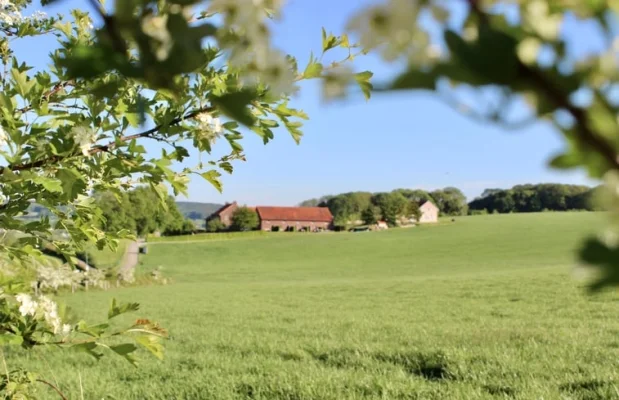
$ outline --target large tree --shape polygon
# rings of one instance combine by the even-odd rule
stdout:
[[[466,196],[458,188],[452,187],[448,187],[443,189],[432,191],[430,195],[442,214],[454,216],[457,215],[466,215],[468,208]]]
[[[405,216],[409,208],[409,202],[401,193],[395,192],[389,193],[379,193],[373,196],[372,201],[379,209],[382,217],[390,226],[395,226],[400,216]]]
[[[238,207],[234,212],[231,218],[231,224],[230,229],[234,231],[246,231],[253,230],[258,228],[260,223],[259,217],[256,211],[247,207]]]
[[[0,228],[21,231],[19,240],[0,244],[0,262],[19,262],[25,268],[42,253],[38,249],[51,247],[71,260],[89,242],[114,248],[129,228],[145,234],[153,228],[150,210],[168,205],[168,188],[176,195],[186,194],[189,177],[201,177],[221,191],[221,173],[232,173],[234,163],[245,159],[243,144],[245,133],[254,132],[267,144],[280,126],[298,142],[302,136],[301,125],[308,115],[289,104],[298,81],[311,78],[323,82],[326,94],[338,94],[348,83],[356,83],[367,98],[371,90],[370,71],[355,73],[345,64],[363,52],[347,37],[324,32],[319,58],[312,56],[304,66],[272,46],[269,18],[279,16],[280,0],[240,1],[121,0],[109,7],[94,0],[88,4],[95,12],[94,19],[84,10],[73,10],[70,15],[50,17],[42,14],[27,16],[30,0],[13,0],[0,3],[0,61],[3,65],[0,89]],[[98,359],[107,351],[134,363],[133,354],[140,346],[162,357],[162,348],[157,338],[167,335],[158,325],[144,318],[122,329],[112,329],[110,324],[66,324],[52,299],[14,291],[21,286],[2,287],[0,328],[4,343],[19,344],[26,349],[51,343],[60,348],[75,347]],[[109,192],[119,195],[137,184],[147,186],[157,194],[156,204],[134,196],[126,201],[145,210],[134,218],[135,226],[126,221],[127,214],[107,224],[92,192]],[[9,368],[0,391],[9,398],[31,397],[35,380],[25,371]],[[28,223],[19,218],[34,201],[52,212],[57,228],[68,232],[70,241],[57,239],[51,232],[51,218]],[[45,69],[34,68],[32,63],[41,59],[38,51],[23,51],[28,37],[40,37],[50,47]],[[137,309],[138,305],[112,303],[107,319]],[[140,333],[132,343],[121,343],[122,335]],[[160,151],[146,151],[145,142],[157,143]],[[200,153],[195,164],[190,163],[189,152]],[[213,147],[222,149],[213,156]]]

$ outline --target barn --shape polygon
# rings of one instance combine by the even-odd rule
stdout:
[[[292,230],[301,231],[301,230],[314,231],[326,230],[331,229],[333,222],[333,217],[328,208],[320,207],[281,207],[259,206],[255,208],[259,216],[260,222],[260,229],[264,231],[288,231]]]
[[[230,227],[232,220],[232,216],[237,209],[238,209],[238,205],[236,201],[231,203],[227,203],[212,214],[206,218],[206,223],[214,219],[219,219],[224,226]]]

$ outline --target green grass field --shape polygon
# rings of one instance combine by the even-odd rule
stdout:
[[[467,217],[450,224],[370,233],[271,235],[260,238],[200,242],[152,244],[142,266],[146,270],[161,266],[173,284],[77,294],[64,298],[90,320],[103,316],[111,296],[143,304],[137,316],[150,316],[170,329],[171,338],[166,344],[166,359],[161,362],[144,354],[139,370],[112,356],[97,363],[81,354],[43,350],[27,357],[21,352],[6,353],[10,365],[27,364],[58,384],[73,399],[80,399],[80,379],[87,399],[179,399],[552,399],[619,399],[619,343],[618,296],[612,291],[590,297],[572,276],[575,247],[583,236],[596,230],[604,215],[588,213],[552,213],[544,214]],[[42,387],[43,398],[57,398]]]

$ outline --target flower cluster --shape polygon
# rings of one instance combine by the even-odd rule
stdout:
[[[12,25],[21,22],[23,18],[18,8],[9,0],[0,0],[0,22],[8,25]]]
[[[28,16],[23,16],[18,6],[9,0],[0,0],[0,23],[3,23],[7,25],[14,25],[24,21],[28,20],[36,22],[47,18],[47,14],[43,12],[39,11],[35,11],[32,15]]]
[[[65,265],[60,267],[41,265],[37,269],[37,282],[40,289],[45,290],[53,290],[55,291],[63,287],[73,287],[82,283],[83,278],[83,274],[76,270],[73,270]]]
[[[435,46],[431,46],[430,37],[427,31],[427,25],[419,21],[426,10],[430,11],[435,21],[444,21],[449,15],[446,9],[440,8],[437,4],[427,8],[420,2],[405,0],[389,0],[384,3],[373,6],[356,15],[349,21],[348,29],[359,36],[360,45],[367,50],[378,49],[382,57],[388,61],[394,61],[402,57],[406,58],[411,62],[423,64],[431,63],[441,56],[440,50]]]
[[[0,126],[0,147],[1,147],[5,146],[8,142],[9,137],[6,131]]]
[[[265,84],[273,95],[282,95],[289,94],[295,91],[295,74],[289,61],[284,54],[272,48],[270,42],[270,34],[266,20],[273,15],[277,15],[283,4],[283,0],[213,0],[209,6],[209,13],[223,14],[225,25],[223,29],[224,34],[219,38],[220,45],[229,52],[229,65],[243,71],[243,82],[252,85],[259,83]]]
[[[206,112],[197,115],[196,120],[198,124],[199,132],[199,139],[203,139],[208,141],[212,145],[221,135],[223,131],[223,127],[221,122],[219,118],[214,117],[210,114]]]
[[[22,316],[29,316],[45,322],[54,334],[68,335],[71,331],[71,326],[67,324],[63,324],[58,312],[58,308],[57,304],[46,296],[39,296],[36,300],[31,296],[23,293],[16,295],[15,299],[19,304],[19,311]]]
[[[96,142],[96,136],[94,131],[90,127],[80,126],[76,126],[70,131],[70,135],[75,143],[78,145],[81,151],[84,156],[88,156],[93,144]]]

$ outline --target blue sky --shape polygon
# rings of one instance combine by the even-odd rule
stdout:
[[[248,162],[235,164],[234,175],[224,175],[224,191],[221,195],[205,181],[195,178],[191,181],[188,198],[178,199],[205,202],[235,201],[255,205],[293,205],[305,199],[353,190],[386,191],[396,188],[412,188],[433,189],[448,186],[460,187],[470,199],[489,187],[508,187],[519,183],[556,182],[592,184],[583,173],[557,172],[546,167],[546,161],[563,147],[559,134],[548,124],[539,123],[522,130],[507,132],[488,124],[481,124],[459,114],[427,94],[404,93],[374,96],[368,103],[358,94],[343,102],[325,104],[321,99],[318,85],[310,82],[303,84],[300,95],[293,100],[292,105],[305,111],[311,116],[304,129],[304,138],[298,146],[285,131],[281,131],[272,142],[265,146],[259,137],[249,133],[244,143]],[[289,0],[281,23],[276,26],[275,43],[279,48],[297,57],[301,66],[307,60],[310,50],[320,51],[321,26],[335,33],[342,32],[347,19],[367,2],[348,0]],[[372,56],[356,61],[356,69],[372,70],[378,78],[390,76],[397,69],[382,63]],[[20,49],[29,61],[33,54],[47,54],[49,49],[41,49],[39,44]],[[74,0],[55,5],[54,10],[66,10],[70,6],[84,6],[87,2]],[[577,52],[586,51],[587,41],[576,42]]]

